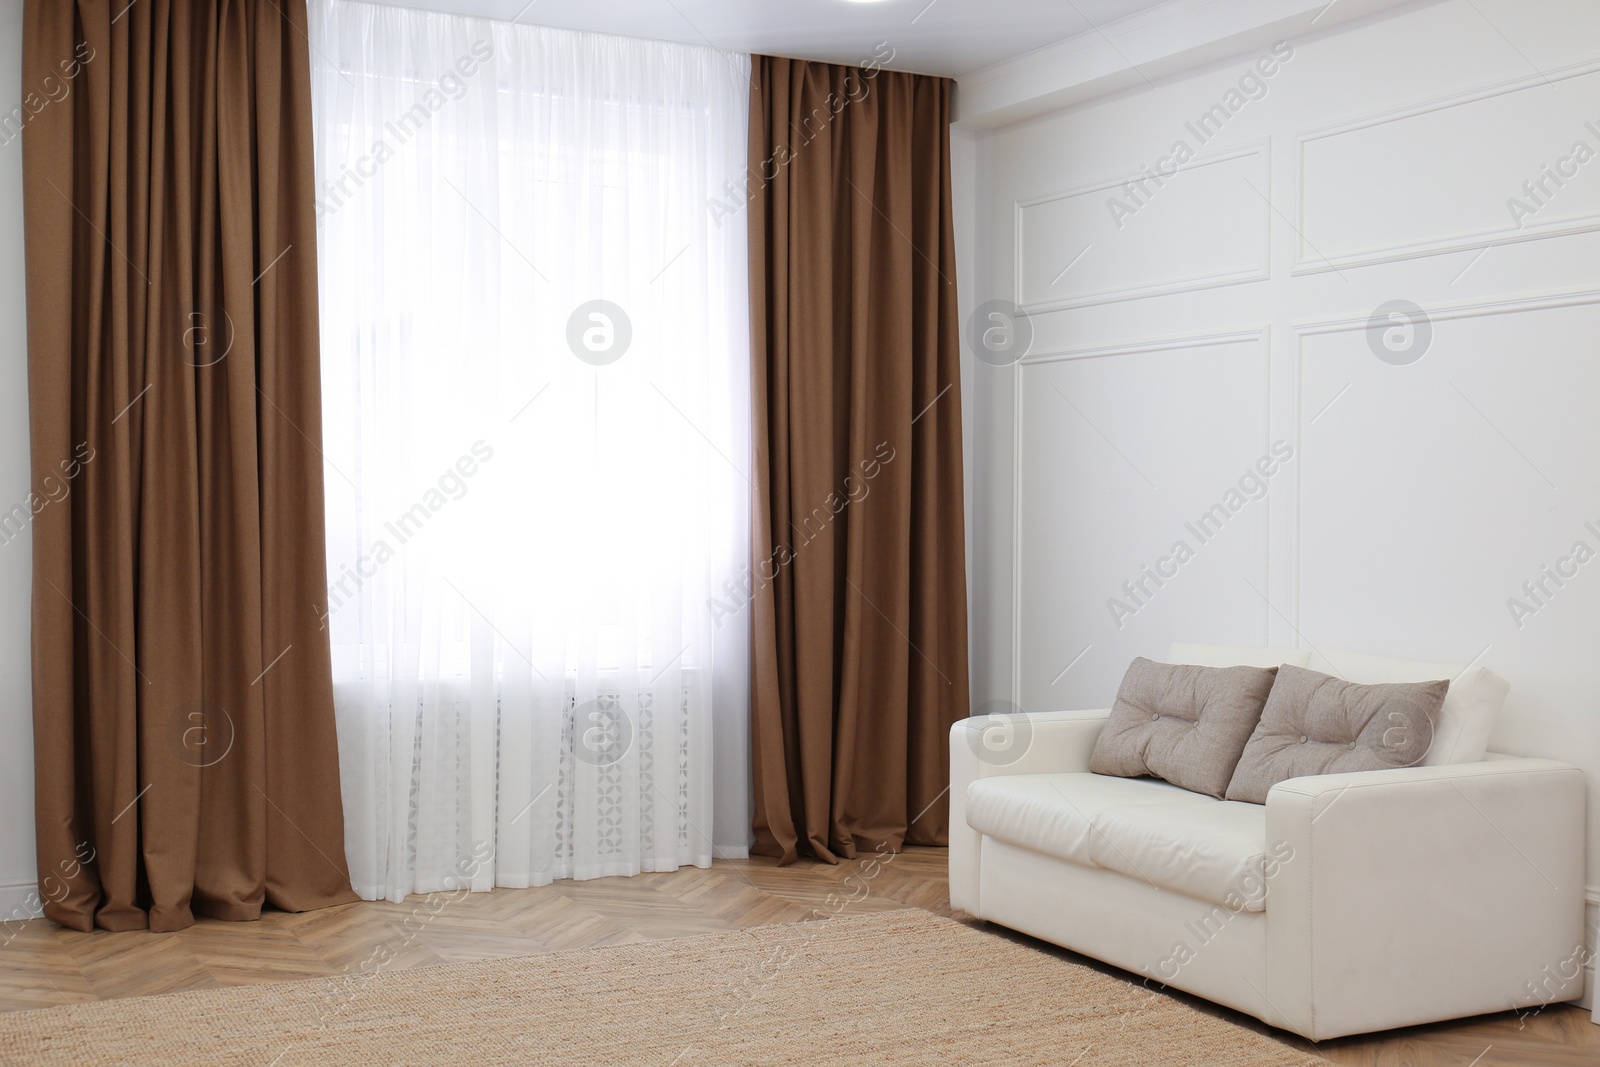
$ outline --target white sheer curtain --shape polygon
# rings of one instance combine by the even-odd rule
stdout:
[[[729,213],[745,162],[749,60],[711,50],[332,0],[312,0],[330,570],[329,607],[349,859],[358,893],[395,900],[467,881],[478,889],[708,865],[711,857],[711,692],[741,692],[744,662],[717,663],[715,647],[739,648],[725,628],[749,623],[714,607],[747,558],[748,334],[744,220]]]

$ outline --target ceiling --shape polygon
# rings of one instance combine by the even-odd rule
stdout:
[[[713,46],[724,49],[855,64],[870,62],[882,41],[893,49],[893,59],[881,65],[894,69],[949,76],[961,75],[1159,5],[1163,0],[887,0],[864,2],[837,0],[379,0],[406,6],[551,26]]]

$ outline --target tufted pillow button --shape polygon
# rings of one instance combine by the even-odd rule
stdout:
[[[1348,745],[1349,748],[1353,750],[1357,747],[1355,741],[1351,741]]]
[[[1158,721],[1160,717],[1159,713],[1152,713],[1150,717],[1152,721]]]
[[[1308,736],[1302,735],[1299,739],[1299,743],[1304,744],[1308,742]]]

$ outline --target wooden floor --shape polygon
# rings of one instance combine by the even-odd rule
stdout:
[[[271,913],[255,924],[204,921],[178,934],[69,932],[43,920],[28,923],[0,951],[0,1010],[17,1010],[104,999],[352,973],[382,956],[393,969],[683,936],[892,909],[919,908],[949,917],[944,849],[913,849],[886,862],[861,860],[835,867],[806,862],[783,869],[766,860],[720,861],[711,869],[579,882],[450,898],[413,897],[405,903],[365,902],[308,914]],[[1574,1007],[1556,1006],[1522,1019],[1511,1013],[1322,1043],[1314,1049],[1332,1063],[1389,1067],[1523,1067],[1600,1064],[1600,1028]],[[1208,1012],[1283,1038],[1310,1050],[1314,1046],[1222,1008],[1183,996]],[[990,931],[1117,975],[1122,972],[990,925]]]

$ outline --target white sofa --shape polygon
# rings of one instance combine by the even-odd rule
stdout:
[[[957,723],[951,733],[950,895],[952,907],[1132,971],[1152,986],[1171,985],[1315,1040],[1579,998],[1584,971],[1563,965],[1584,951],[1585,784],[1581,770],[1558,761],[1490,755],[1474,762],[1295,778],[1272,787],[1265,805],[1218,800],[1151,779],[1088,774],[1090,756],[1108,711],[1021,713],[1010,723],[986,716]],[[1436,679],[1438,666],[1328,652],[1354,682]],[[1235,653],[1233,661],[1277,664],[1274,650]],[[1333,672],[1304,652],[1284,652],[1281,660]]]

